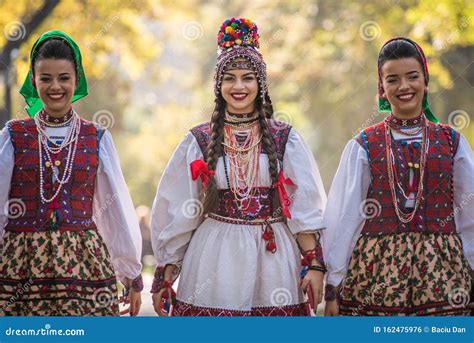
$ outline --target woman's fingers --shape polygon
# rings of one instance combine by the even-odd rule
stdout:
[[[153,302],[153,306],[155,311],[159,316],[163,316],[163,314],[161,306],[162,295],[162,291],[153,294],[152,298]]]
[[[302,279],[301,284],[301,288],[304,290],[306,290],[306,288],[308,285],[310,281],[310,279],[306,276]]]

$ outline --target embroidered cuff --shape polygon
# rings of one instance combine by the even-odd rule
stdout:
[[[132,280],[131,287],[134,291],[139,292],[141,292],[142,291],[144,287],[142,275],[140,274],[139,276]]]
[[[323,256],[323,252],[322,247],[320,241],[320,232],[315,232],[317,233],[314,233],[316,241],[316,244],[314,249],[305,251],[301,251],[302,256],[302,265],[305,266],[310,266],[313,259],[316,259],[320,264],[322,266],[325,268],[325,264]]]
[[[176,267],[171,276],[171,280],[166,281],[164,279],[166,268],[173,265],[170,264],[169,264],[164,267],[161,267],[157,266],[155,272],[151,290],[150,292],[152,293],[156,293],[160,291],[161,289],[166,288],[171,288],[174,283],[179,275],[180,269],[179,265],[174,265]]]
[[[324,297],[325,301],[333,301],[337,299],[338,295],[338,287],[336,287],[330,284],[326,284],[325,288]]]

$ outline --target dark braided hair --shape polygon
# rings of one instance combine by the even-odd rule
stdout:
[[[272,181],[272,184],[278,180],[278,160],[274,141],[268,127],[268,123],[266,118],[271,118],[273,115],[273,109],[271,106],[271,111],[272,112],[268,112],[270,107],[267,107],[267,102],[264,107],[260,98],[256,102],[256,108],[259,114],[259,120],[262,136],[262,140],[263,146],[268,154],[269,164],[269,170]]]
[[[216,104],[211,119],[211,124],[210,141],[207,150],[207,163],[209,170],[216,170],[218,158],[223,155],[224,123],[226,103],[221,94],[215,100]],[[268,127],[267,118],[273,118],[273,109],[272,104],[268,101],[263,105],[260,97],[258,97],[255,104],[257,112],[259,113],[259,119],[262,135],[262,144],[268,154],[269,162],[269,168],[272,184],[278,180],[278,160],[274,142]],[[218,189],[214,176],[210,180],[207,187],[203,189],[203,207],[204,213],[210,212],[217,206],[218,194]],[[275,203],[278,204],[277,196],[274,196]]]
[[[211,124],[210,141],[207,150],[207,162],[209,170],[216,170],[218,158],[222,155],[223,148],[222,144],[224,136],[224,123],[226,103],[221,94],[215,101],[215,107],[211,119]],[[210,210],[215,208],[217,204],[218,192],[217,185],[214,177],[211,177],[207,187],[203,189],[203,205],[204,213],[208,213]]]

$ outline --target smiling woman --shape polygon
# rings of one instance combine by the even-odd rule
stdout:
[[[238,59],[232,63],[230,68],[227,68],[223,77],[221,91],[224,99],[227,105],[228,112],[237,114],[250,113],[254,111],[255,101],[258,94],[258,85],[257,78],[249,62],[243,59]],[[243,64],[243,68],[249,68],[251,69],[237,69],[237,65]],[[236,69],[232,69],[234,65]]]
[[[273,108],[268,90],[266,66],[259,51],[257,26],[248,19],[230,18],[223,23],[218,34],[218,54],[215,79],[216,105],[210,122],[192,128],[176,150],[164,172],[157,191],[152,214],[152,235],[154,252],[158,264],[152,290],[155,309],[159,315],[173,314],[183,316],[300,316],[309,314],[308,305],[316,308],[322,297],[322,281],[325,269],[319,237],[323,228],[322,215],[326,197],[317,166],[309,148],[298,133],[288,125],[273,119]],[[309,305],[304,293],[309,287],[315,296]],[[171,284],[181,274],[176,298]],[[305,267],[303,280],[300,276],[302,263]]]
[[[43,108],[51,117],[61,117],[71,108],[71,100],[77,85],[76,70],[76,66],[72,50],[61,39],[51,39],[43,43],[41,47],[34,56],[32,61],[33,69],[33,82],[43,104]]]
[[[393,114],[400,118],[409,119],[417,117],[421,111],[422,107],[422,102],[424,95],[428,88],[426,85],[424,75],[420,63],[413,57],[411,58],[405,58],[394,60],[389,60],[383,64],[382,69],[383,91],[382,95],[389,101],[392,107]]]
[[[141,236],[133,205],[121,172],[117,155],[109,132],[95,123],[82,119],[71,106],[73,102],[87,95],[87,83],[81,62],[80,50],[71,37],[63,32],[55,30],[44,33],[32,47],[30,71],[20,92],[25,97],[28,112],[32,118],[11,120],[0,133],[0,208],[8,208],[10,213],[0,215],[0,235],[3,239],[3,249],[0,255],[0,314],[5,315],[76,315],[119,315],[116,276],[131,290],[127,299],[131,305],[127,311],[136,316],[140,307],[141,275]],[[23,292],[19,296],[17,289],[21,286]]]
[[[42,59],[35,64],[35,74],[34,79],[36,87],[44,106],[44,110],[52,117],[61,117],[69,110],[71,103],[71,99],[75,89],[76,83],[75,69],[73,64],[67,60]]]
[[[325,218],[327,226],[324,237],[329,274],[326,296],[326,315],[407,315],[470,315],[468,307],[474,264],[474,222],[471,217],[474,210],[474,202],[465,203],[466,194],[474,194],[474,162],[471,148],[463,136],[447,125],[439,124],[427,102],[429,74],[425,56],[420,46],[409,38],[395,38],[384,44],[379,55],[379,111],[391,112],[385,120],[362,131],[347,144],[331,188]]]

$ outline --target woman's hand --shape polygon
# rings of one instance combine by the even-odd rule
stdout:
[[[168,312],[164,308],[164,301],[163,297],[165,297],[170,304],[174,296],[174,292],[171,287],[172,282],[176,277],[174,275],[177,269],[177,265],[167,264],[164,270],[163,282],[166,286],[166,283],[170,283],[169,288],[164,287],[157,292],[152,294],[153,307],[158,316],[168,316]],[[163,293],[167,291],[167,294]],[[163,287],[163,285],[160,286]]]
[[[324,275],[322,272],[313,270],[308,270],[301,282],[301,288],[305,291],[309,284],[311,288],[313,296],[313,302],[314,300],[313,307],[315,313],[318,306],[321,302],[323,298],[323,279]]]
[[[120,312],[120,315],[130,314],[130,316],[137,316],[140,310],[141,304],[141,292],[139,291],[135,291],[131,285],[132,283],[130,279],[126,279],[125,282],[129,293],[122,298],[123,303],[125,304],[129,304],[128,308],[126,308]]]
[[[325,316],[338,316],[339,314],[339,304],[337,299],[329,301],[326,301],[325,312]]]
[[[162,296],[163,292],[167,290],[164,288],[159,291],[160,292],[154,293],[153,292],[152,297],[153,305],[154,309],[158,316],[166,316],[169,314],[163,309]]]

